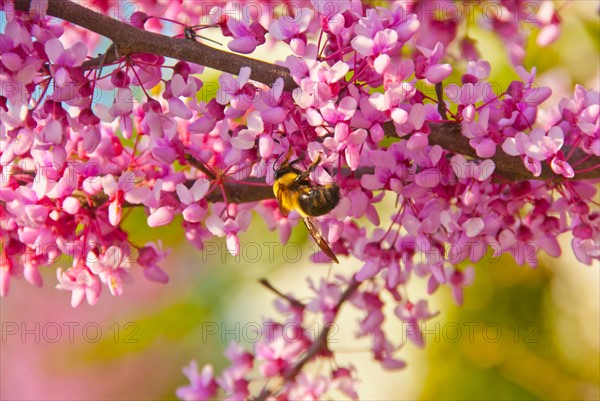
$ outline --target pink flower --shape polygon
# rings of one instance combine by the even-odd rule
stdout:
[[[369,102],[371,106],[380,111],[389,111],[391,116],[395,123],[402,124],[408,120],[408,113],[403,103],[414,96],[416,90],[413,83],[405,82],[399,83],[390,83],[385,93],[376,92],[369,96]]]
[[[476,78],[478,81],[485,80],[489,77],[491,69],[489,62],[482,60],[478,60],[476,61],[469,61],[467,64],[467,74]]]
[[[157,265],[169,255],[170,251],[163,251],[161,241],[159,240],[157,245],[151,242],[139,249],[139,254],[137,262],[143,269],[144,276],[149,280],[160,283],[167,283],[169,279],[168,275]]]
[[[205,223],[208,230],[214,235],[221,237],[225,236],[228,251],[234,256],[238,255],[240,249],[240,245],[238,236],[238,232],[246,230],[250,222],[251,214],[248,212],[240,212],[237,217],[229,216],[224,221],[216,215],[214,213],[206,219]]]
[[[133,110],[133,95],[130,88],[118,88],[115,94],[114,102],[109,109],[109,114],[113,119],[116,117],[125,116],[131,114]],[[100,110],[97,109],[97,112],[100,113]],[[96,105],[99,107],[104,105]]]
[[[183,368],[183,373],[187,376],[190,381],[190,385],[177,387],[176,394],[178,398],[184,401],[206,401],[214,399],[218,388],[217,384],[213,377],[213,369],[211,365],[205,365],[201,372],[199,374],[196,361],[192,361],[190,364]]]
[[[600,258],[600,239],[596,238],[588,238],[586,239],[575,237],[572,240],[572,247],[577,260],[588,265],[592,265],[594,260]]]
[[[175,73],[171,79],[170,86],[171,91],[174,97],[193,97],[202,87],[202,81],[191,74],[192,73],[203,73],[203,68],[201,67],[192,69],[188,63],[180,62],[174,66],[174,71],[180,73]]]
[[[285,15],[273,21],[269,26],[269,32],[274,39],[284,41],[289,44],[293,51],[299,55],[303,55],[304,53],[307,40],[304,34],[312,21],[312,14],[310,10],[306,8],[303,8],[293,17]]]
[[[261,362],[259,370],[263,376],[268,378],[283,374],[291,367],[300,355],[308,349],[310,342],[298,324],[293,322],[290,324],[282,324],[271,322],[266,322],[262,332],[267,334],[264,339],[256,344],[255,348],[256,360]]]
[[[4,297],[8,295],[10,287],[11,275],[12,272],[14,275],[13,268],[14,265],[12,260],[2,255],[2,259],[0,261],[0,297]]]
[[[174,216],[174,211],[172,207],[168,206],[162,206],[153,210],[149,216],[148,215],[147,223],[149,227],[157,227],[169,224],[173,220]]]
[[[249,380],[246,376],[251,374],[253,365],[254,357],[251,353],[245,351],[242,347],[235,343],[231,343],[226,350],[225,354],[232,364],[231,366],[224,370],[220,376],[215,380],[224,391],[226,396],[224,400],[230,400],[232,401],[249,398]]]
[[[255,145],[256,138],[260,135],[264,133],[264,126],[262,118],[259,112],[253,111],[248,114],[247,119],[248,127],[239,131],[236,136],[231,139],[231,143],[234,148],[239,149],[245,150],[252,149]]]
[[[239,345],[235,343],[231,343],[227,348],[225,352],[226,357],[230,360],[237,369],[245,373],[249,371],[252,367],[253,363],[253,355],[245,350]]]
[[[361,128],[350,133],[348,133],[348,126],[345,124],[337,124],[335,127],[335,133],[333,138],[331,137],[326,138],[324,142],[324,146],[338,152],[344,152],[346,162],[352,171],[355,171],[358,167],[360,159],[360,147],[364,144],[368,134],[366,130]]]
[[[337,389],[341,392],[346,395],[353,400],[358,400],[359,398],[356,388],[358,384],[357,381],[355,369],[353,367],[349,368],[340,367],[332,372],[332,387]]]
[[[121,295],[123,291],[123,284],[128,275],[128,270],[131,264],[128,253],[131,252],[127,249],[114,245],[108,248],[104,253],[98,256],[93,252],[88,252],[86,260],[86,264],[89,268],[91,272],[99,276],[101,281],[109,286],[112,296]]]
[[[337,312],[337,304],[341,296],[342,292],[338,285],[328,283],[322,278],[320,282],[319,288],[316,288],[313,282],[309,279],[310,288],[318,295],[307,305],[307,310],[317,313],[318,312],[323,313],[325,324],[328,324],[332,322]]]
[[[406,332],[409,339],[416,345],[422,347],[425,345],[420,326],[420,322],[427,320],[439,314],[439,312],[434,313],[430,313],[428,309],[427,301],[421,300],[414,304],[408,301],[400,305],[395,309],[395,313],[403,322],[407,323]]]
[[[304,373],[300,373],[287,393],[288,400],[293,400],[317,401],[322,399],[323,395],[327,392],[330,382],[323,376],[312,377]]]
[[[80,87],[80,81],[75,68],[80,66],[86,58],[87,54],[87,46],[80,42],[75,43],[71,49],[65,49],[59,39],[54,38],[47,41],[43,47],[51,63],[50,67],[51,73],[56,83],[55,87],[55,91],[52,95],[53,99],[61,101],[67,100],[71,100],[80,92],[72,89]]]
[[[23,267],[23,275],[28,282],[33,285],[40,288],[43,284],[43,280],[40,274],[39,269],[41,263],[40,258],[32,257],[34,258],[29,257],[27,261],[24,262]]]
[[[369,38],[359,35],[352,39],[352,47],[364,56],[379,55],[389,52],[395,47],[398,41],[398,35],[395,30],[385,29],[384,30],[376,32],[373,38]]]
[[[574,176],[574,172],[571,166],[563,159],[562,152],[560,152],[564,142],[564,135],[562,130],[559,126],[554,126],[547,132],[540,128],[533,129],[529,135],[520,132],[513,138],[507,138],[502,145],[503,150],[509,155],[518,156],[522,156],[525,162],[525,166],[536,176],[541,175],[541,161],[550,159],[551,166],[554,172],[569,178]]]
[[[459,306],[463,304],[463,287],[469,285],[473,282],[474,276],[474,270],[473,266],[469,265],[466,269],[462,270],[458,270],[452,267],[447,268],[445,273],[447,278],[447,284],[451,287],[452,291],[452,295],[455,302]]]
[[[278,229],[279,233],[279,240],[281,244],[286,244],[290,238],[292,227],[298,223],[299,216],[293,213],[285,217],[281,212],[278,204],[276,200],[271,201],[264,201],[255,209],[265,221],[269,230],[273,230]]]
[[[547,0],[541,2],[539,9],[536,15],[539,20],[539,22],[542,27],[536,39],[537,46],[545,47],[553,43],[560,35],[560,20],[554,8],[554,2]]]
[[[425,79],[434,84],[441,82],[449,76],[452,72],[452,67],[448,64],[439,64],[438,62],[442,57],[444,53],[444,45],[438,41],[433,50],[427,48],[422,46],[416,46],[418,50],[422,53],[422,56],[417,58],[415,62],[415,73],[418,79]]]
[[[149,227],[156,227],[168,224],[174,219],[174,207],[170,206],[161,206],[161,195],[163,190],[163,186],[167,186],[162,179],[158,179],[154,184],[154,186],[151,191],[151,194],[145,202],[145,205],[149,206],[150,210],[150,214],[148,217],[147,222]]]
[[[349,67],[347,63],[339,61],[331,66],[322,64],[312,59],[305,60],[309,76],[300,80],[300,88],[296,88],[293,92],[293,96],[296,103],[300,108],[307,109],[312,106],[319,108],[337,97],[341,86],[339,82],[345,77],[349,70]]]
[[[476,150],[477,157],[485,158],[489,158],[494,156],[496,152],[497,142],[490,138],[490,125],[494,123],[490,121],[490,108],[485,107],[477,113],[473,105],[470,104],[462,110],[463,119],[461,123],[462,129],[462,133],[465,137],[470,138],[469,144]],[[477,120],[474,119],[477,114],[478,116]]]
[[[527,72],[523,67],[517,66],[515,70],[523,82],[513,81],[509,86],[507,91],[514,100],[518,102],[522,102],[530,106],[537,106],[549,98],[553,91],[547,87],[540,87],[535,84],[535,80],[537,71],[536,67],[532,67],[531,72]]]
[[[252,53],[256,48],[258,46],[265,43],[265,34],[267,31],[262,27],[258,21],[251,22],[244,18],[245,19],[238,20],[234,18],[228,18],[227,23],[227,27],[234,39],[228,43],[228,48],[233,51],[244,54]]]
[[[550,166],[554,173],[562,175],[567,178],[571,178],[575,176],[574,168],[565,160],[562,152],[558,152],[556,156],[551,159]]]
[[[255,104],[255,109],[259,111],[264,122],[275,124],[282,123],[287,117],[289,110],[286,109],[285,102],[289,99],[288,94],[283,92],[283,79],[278,78],[273,85],[268,91],[263,91],[259,99]],[[271,155],[263,149],[259,139],[259,149],[263,158],[267,158]],[[272,142],[272,135],[264,135],[260,138],[266,137]]]
[[[152,136],[154,140],[163,139],[163,138],[171,142],[177,133],[177,124],[174,117],[187,118],[191,117],[191,111],[180,102],[171,102],[173,106],[178,107],[178,109],[174,109],[168,114],[163,112],[163,106],[157,101],[151,99],[142,105],[142,118],[140,123],[141,129]],[[176,103],[180,106],[174,106]],[[163,141],[163,145],[162,147],[166,145]],[[179,115],[175,113],[179,111]]]
[[[109,220],[113,226],[117,226],[120,222],[123,204],[126,201],[131,204],[137,204],[144,203],[150,197],[151,193],[150,189],[146,187],[135,187],[136,177],[135,173],[131,171],[127,171],[120,175],[117,182],[115,178],[112,174],[105,175],[101,181],[104,192],[110,197],[109,214]]]
[[[303,8],[293,17],[286,15],[273,21],[269,26],[269,31],[272,37],[277,40],[283,40],[288,41],[307,30],[312,19],[312,14],[310,10],[306,8]]]
[[[210,187],[210,181],[206,179],[202,178],[195,181],[191,188],[188,189],[184,184],[177,184],[176,189],[178,197],[181,203],[186,206],[182,213],[185,220],[192,222],[198,222],[202,220],[206,213],[206,207],[201,206],[198,202],[204,198]]]
[[[231,74],[222,74],[219,78],[219,89],[216,96],[216,100],[219,104],[224,105],[230,104],[234,110],[243,111],[251,109],[255,94],[253,85],[247,86],[251,71],[250,67],[242,67],[237,78],[235,80]],[[250,93],[250,86],[252,90]]]
[[[101,284],[97,277],[90,273],[85,267],[76,266],[69,269],[64,273],[61,268],[57,269],[57,278],[59,282],[56,288],[68,291],[72,291],[71,302],[71,306],[74,308],[80,305],[85,297],[89,305],[94,305],[98,301],[101,290]]]
[[[544,160],[556,155],[563,145],[564,141],[564,135],[562,129],[559,127],[552,127],[547,133],[542,129],[534,129],[529,135],[529,143],[526,144],[525,151],[527,155],[538,160]]]
[[[373,335],[381,331],[382,327],[381,327],[385,319],[382,309],[384,304],[378,294],[366,291],[356,295],[352,300],[352,303],[358,308],[365,311],[365,317],[359,321],[359,330],[357,334],[358,338],[369,334]]]
[[[364,174],[361,178],[361,186],[368,190],[375,190],[384,188],[389,183],[390,187],[400,190],[402,185],[401,181],[395,178],[396,172],[398,165],[396,160],[392,151],[392,147],[386,151],[380,150],[373,151],[370,158],[372,163],[375,167],[375,174]]]
[[[58,39],[51,39],[45,43],[45,50],[51,62],[59,65],[71,67],[81,65],[87,56],[87,48],[85,44],[80,42],[75,43],[71,49],[65,49],[62,44]]]
[[[332,103],[328,103],[319,109],[320,113],[322,116],[322,120],[318,119],[318,117],[314,117],[311,121],[311,125],[321,125],[324,121],[332,125],[342,122],[349,121],[353,116],[356,111],[358,104],[354,98],[347,96],[340,100],[339,105],[336,105]]]

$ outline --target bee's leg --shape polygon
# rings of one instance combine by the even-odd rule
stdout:
[[[289,165],[289,162],[288,161],[292,153],[292,149],[290,146],[290,149],[288,151],[284,160],[279,167],[281,169],[283,166],[288,165]],[[272,166],[273,171],[277,170],[276,169],[275,167],[277,163],[283,154],[283,153],[279,155],[275,161]],[[274,139],[277,143],[279,143],[278,141]]]
[[[297,159],[294,160],[288,163],[290,164],[288,165],[292,166],[300,161],[304,158],[304,152],[302,152]],[[290,157],[292,152],[290,147],[290,150],[288,154],[287,159]]]
[[[320,163],[321,159],[321,153],[320,151],[317,157],[311,164],[308,168],[307,170],[309,173],[313,171],[316,166]]]
[[[320,162],[321,160],[321,153],[319,153],[317,157],[311,164],[306,171],[304,171],[298,175],[295,179],[296,182],[300,182],[307,179],[310,174],[316,167]]]

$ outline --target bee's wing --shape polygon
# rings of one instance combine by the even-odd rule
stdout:
[[[320,233],[314,225],[312,219],[309,217],[304,217],[303,220],[309,232],[321,250],[334,262],[339,264],[339,262],[333,251],[331,249]]]
[[[291,211],[292,210],[294,205],[292,203],[289,198],[289,196],[286,196],[286,193],[283,187],[278,187],[276,195],[280,211],[284,216],[288,216]]]

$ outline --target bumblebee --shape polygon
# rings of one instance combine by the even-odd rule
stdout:
[[[297,211],[301,216],[309,232],[321,250],[335,263],[340,263],[335,255],[316,227],[312,218],[326,214],[336,207],[340,199],[339,188],[336,184],[317,185],[309,180],[309,176],[321,160],[320,154],[313,162],[306,171],[293,167],[300,159],[288,162],[291,150],[286,159],[275,172],[275,178],[273,190],[278,201],[281,213],[286,216],[293,210]]]

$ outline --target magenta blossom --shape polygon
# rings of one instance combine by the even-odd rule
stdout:
[[[205,366],[199,374],[196,361],[192,361],[189,365],[183,368],[183,373],[187,376],[190,381],[190,385],[178,387],[176,391],[177,397],[185,401],[206,401],[214,399],[214,397],[218,388],[217,384],[213,377],[213,368],[209,365]]]
[[[408,338],[416,345],[423,347],[425,344],[421,328],[421,322],[428,320],[438,314],[440,312],[433,313],[429,312],[427,301],[421,300],[415,304],[407,301],[406,303],[397,307],[395,312],[398,317],[407,324],[406,331]]]
[[[294,53],[300,56],[304,54],[307,40],[304,33],[308,28],[312,21],[311,9],[303,8],[293,17],[285,15],[273,21],[269,26],[269,32],[274,39],[284,41],[289,44]]]
[[[452,67],[448,64],[444,64],[438,63],[442,57],[444,52],[444,45],[439,41],[432,50],[422,46],[417,46],[418,50],[422,53],[422,56],[417,58],[415,62],[415,71],[417,78],[423,78],[434,84],[441,82],[449,76],[452,72]]]
[[[131,204],[139,204],[144,202],[150,197],[151,193],[150,189],[146,187],[135,187],[136,174],[130,171],[120,175],[117,182],[112,174],[102,177],[102,186],[105,193],[110,197],[109,214],[109,219],[112,225],[118,225],[121,219],[122,208],[125,201]]]
[[[110,292],[114,296],[122,294],[124,281],[128,278],[128,271],[131,265],[131,261],[128,254],[130,252],[129,247],[121,247],[114,244],[98,257],[94,252],[88,252],[86,260],[86,264],[89,268],[91,272],[99,276],[100,280],[109,287]]]
[[[84,298],[87,300],[88,304],[93,305],[97,303],[101,290],[101,284],[99,279],[84,267],[78,265],[64,272],[59,268],[57,271],[57,278],[59,283],[56,288],[60,289],[72,292],[71,301],[71,306],[75,308],[80,305]]]
[[[560,127],[554,126],[547,132],[540,128],[536,128],[528,135],[520,131],[514,138],[507,138],[502,145],[503,150],[507,153],[514,156],[522,156],[525,162],[525,166],[536,176],[541,175],[541,165],[540,161],[546,160],[550,160],[551,166],[554,172],[569,178],[574,176],[573,168],[563,159],[562,152],[560,152],[564,142],[564,134]]]

